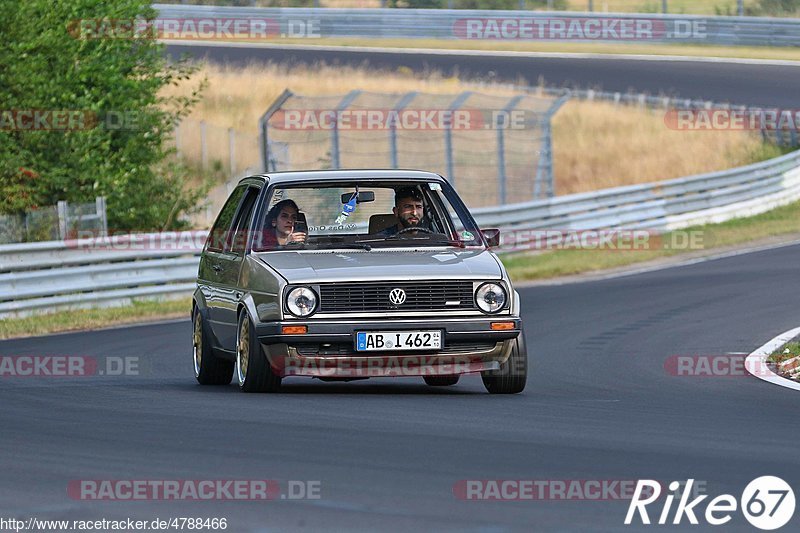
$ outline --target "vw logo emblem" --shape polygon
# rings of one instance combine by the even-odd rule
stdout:
[[[396,306],[402,305],[406,300],[406,294],[404,290],[399,288],[396,288],[391,290],[389,297],[391,303]]]

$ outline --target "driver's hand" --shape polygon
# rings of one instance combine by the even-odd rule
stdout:
[[[288,243],[289,242],[293,242],[304,243],[306,242],[307,234],[302,232],[294,233],[294,232],[289,235]]]

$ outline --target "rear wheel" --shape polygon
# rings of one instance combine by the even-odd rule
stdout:
[[[236,352],[236,372],[240,389],[245,392],[275,392],[280,388],[281,377],[274,373],[261,347],[250,319],[245,310],[240,314],[237,331]]]
[[[520,334],[514,342],[510,356],[504,364],[498,370],[486,371],[482,372],[482,380],[488,392],[494,394],[514,394],[522,392],[526,386],[528,361],[527,352],[524,336],[524,330],[521,330]]]
[[[461,375],[445,375],[443,376],[423,376],[425,383],[430,386],[451,386],[457,384]]]
[[[193,363],[196,380],[202,385],[226,385],[231,383],[234,367],[233,362],[216,356],[210,346],[202,315],[199,310],[195,309],[193,317]]]

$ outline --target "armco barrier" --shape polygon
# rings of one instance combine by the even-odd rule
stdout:
[[[740,46],[800,46],[800,20],[788,18],[756,17],[707,16],[658,14],[504,11],[499,10],[395,9],[267,8],[153,4],[161,20],[179,21],[191,19],[196,24],[177,27],[191,39],[202,39],[206,28],[198,28],[197,22],[204,19],[224,19],[253,18],[266,19],[269,32],[263,38],[277,40],[282,37],[315,38],[453,39],[474,38],[521,40],[513,34],[521,24],[535,29],[533,40],[543,40],[536,31],[554,21],[564,30],[553,34],[549,40],[595,41],[610,39],[621,42],[664,42]],[[599,38],[592,38],[592,32],[599,27],[622,28],[612,21],[632,21],[631,26],[651,29],[628,39],[614,30]],[[478,21],[483,30],[471,36],[465,33],[470,21]],[[573,20],[578,25],[570,32]],[[225,38],[214,34],[210,38]]]
[[[114,240],[105,245],[94,242],[88,247],[80,241],[0,245],[0,318],[46,312],[68,308],[109,306],[144,298],[190,296],[195,284],[199,254],[206,232],[183,232],[130,236]],[[727,171],[700,175],[654,183],[596,191],[492,208],[474,209],[473,213],[481,227],[500,227],[502,231],[559,229],[564,230],[626,229],[670,230],[692,225],[715,222],[756,214],[800,199],[800,150],[775,159]],[[500,251],[515,251],[520,249],[513,244],[501,246]]]

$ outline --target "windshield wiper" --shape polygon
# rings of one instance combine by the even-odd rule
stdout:
[[[460,240],[440,239],[436,239],[436,237],[427,236],[417,237],[409,237],[394,235],[376,239],[361,240],[357,243],[378,243],[390,241],[395,241],[412,242],[419,241],[432,242],[432,244],[453,246],[461,248],[465,248],[465,243]]]
[[[345,243],[336,243],[331,245],[332,248],[343,248],[358,249],[362,249],[368,251],[372,251],[372,245],[360,241],[359,242]]]

